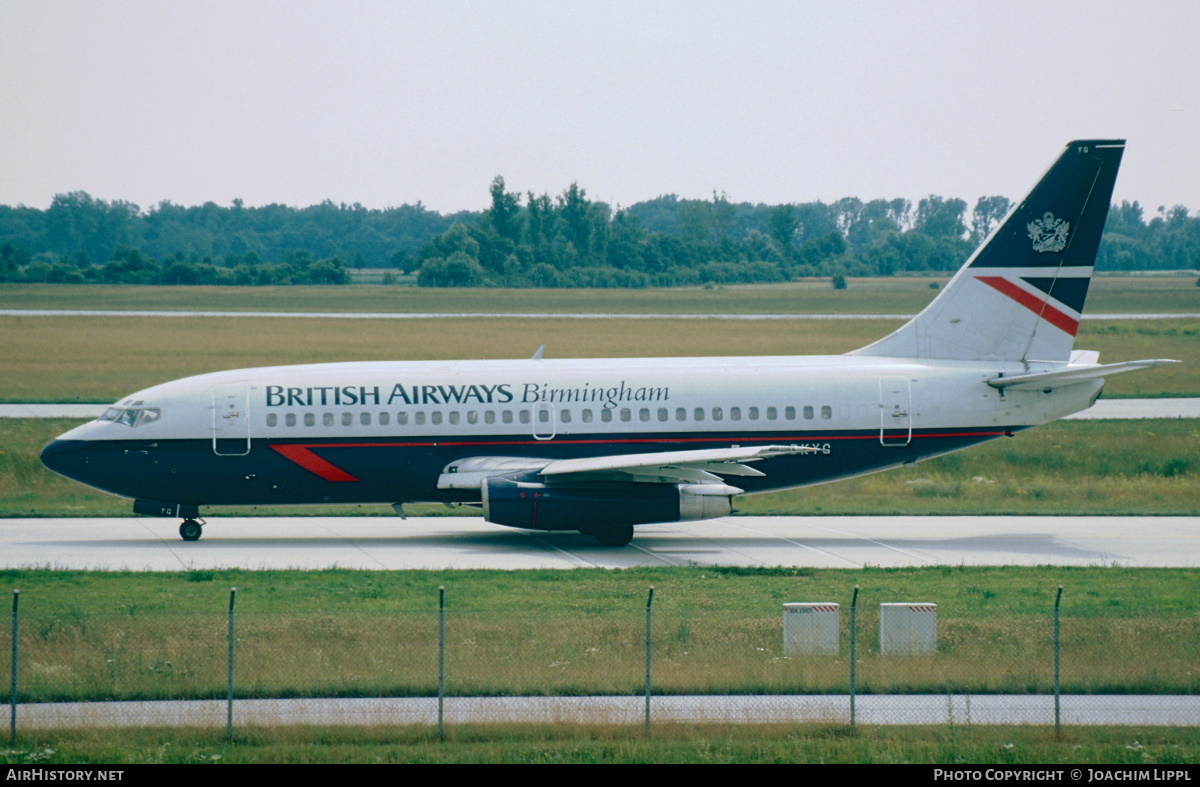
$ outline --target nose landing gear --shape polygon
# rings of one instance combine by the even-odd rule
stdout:
[[[202,535],[203,520],[198,521],[195,519],[188,518],[179,526],[179,534],[184,541],[197,541]]]

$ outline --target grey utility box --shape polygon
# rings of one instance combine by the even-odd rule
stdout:
[[[784,603],[783,627],[784,635],[784,654],[788,656],[805,655],[837,655],[839,646],[839,607],[837,603],[822,602]]]
[[[924,602],[895,602],[880,604],[880,652],[884,655],[935,655],[937,626],[936,627],[937,604]]]

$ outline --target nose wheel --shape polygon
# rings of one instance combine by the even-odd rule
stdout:
[[[179,526],[179,534],[184,541],[195,541],[201,538],[203,523],[194,519],[187,519]]]

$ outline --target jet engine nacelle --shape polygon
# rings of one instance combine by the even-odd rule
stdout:
[[[600,483],[587,487],[564,486],[514,480],[505,477],[490,477],[481,484],[484,519],[495,524],[541,530],[572,530],[589,531],[642,524],[699,520],[729,515],[732,509],[731,496],[740,493],[738,489],[721,484]]]

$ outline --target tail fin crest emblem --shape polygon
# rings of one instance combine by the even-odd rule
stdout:
[[[1033,244],[1033,250],[1042,253],[1059,252],[1066,248],[1070,225],[1065,219],[1057,218],[1050,212],[1046,212],[1042,218],[1030,222],[1027,226],[1029,237]]]

